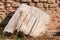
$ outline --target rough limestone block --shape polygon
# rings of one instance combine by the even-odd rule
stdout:
[[[50,16],[41,10],[38,9],[39,8],[31,7],[28,12],[26,10],[28,10],[28,8],[29,6],[27,6],[25,5],[25,6],[23,5],[24,7],[23,7],[25,9],[25,7],[27,7],[27,9],[26,10],[23,10],[23,12],[26,11],[27,13],[25,15],[27,15],[27,16],[30,15],[29,17],[30,19],[26,19],[26,16],[25,16],[25,19],[24,16],[22,16],[23,17],[23,21],[21,21],[22,19],[20,18],[20,19],[17,25],[17,30],[19,32],[20,31],[23,32],[24,34],[29,35],[34,37],[42,36],[45,32],[47,27],[48,27],[46,26],[49,22],[50,21]],[[28,23],[25,23],[25,21]],[[27,21],[27,20],[29,20]],[[28,13],[29,13],[29,14]],[[23,15],[23,14],[22,14]],[[31,14],[31,15],[30,14]],[[25,20],[26,19],[26,20]]]
[[[7,25],[4,30],[5,33],[6,31],[12,33],[15,31],[13,30],[17,30],[17,32],[21,32],[20,31],[27,35],[29,35],[33,37],[36,37],[44,35],[45,32],[48,24],[50,20],[50,16],[41,10],[37,8],[29,6],[25,4],[21,4],[20,6],[11,19]]]

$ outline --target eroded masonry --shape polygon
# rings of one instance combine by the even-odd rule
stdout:
[[[3,19],[4,20],[7,15],[9,19],[10,17],[11,16],[7,14],[14,14],[11,12],[15,12],[17,8],[18,8],[21,3],[27,4],[31,6],[34,6],[44,11],[48,14],[50,15],[51,19],[51,21],[49,25],[48,24],[48,28],[49,32],[48,30],[49,34],[50,34],[55,31],[56,33],[56,31],[60,31],[60,0],[0,0],[0,21],[1,23]],[[17,4],[18,4],[18,5],[17,6]],[[8,19],[7,18],[7,20],[8,20]],[[3,23],[3,25],[4,25],[4,24]]]
[[[29,35],[35,37],[41,36],[45,34],[46,34],[47,26],[49,24],[50,20],[50,16],[46,13],[39,9],[38,8],[29,6],[25,4],[21,4],[17,10],[8,23],[5,28],[3,32],[6,33],[4,32],[12,33],[16,30],[18,31],[16,32],[21,32],[25,34],[25,35]]]

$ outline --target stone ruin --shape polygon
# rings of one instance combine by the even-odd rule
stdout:
[[[17,10],[12,17],[6,26],[3,32],[7,32],[12,33],[16,30],[18,31],[16,32],[20,32],[20,31],[24,33],[25,35],[29,35],[33,37],[36,37],[41,36],[45,34],[47,29],[47,25],[49,24],[50,20],[50,16],[46,13],[39,9],[35,7],[29,6],[25,4],[21,4]]]

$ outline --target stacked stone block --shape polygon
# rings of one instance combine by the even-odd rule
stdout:
[[[22,3],[28,4],[28,5],[36,7],[44,11],[50,15],[51,16],[51,20],[52,20],[48,26],[49,30],[53,30],[54,28],[54,30],[59,28],[60,26],[60,0],[1,0],[0,3],[0,16],[3,16],[12,12],[15,12],[16,10],[20,5]]]

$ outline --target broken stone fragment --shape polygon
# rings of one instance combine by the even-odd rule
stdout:
[[[15,29],[16,31],[17,29],[18,34],[19,32],[23,32],[25,35],[29,35],[33,37],[43,36],[45,34],[47,27],[48,23],[49,25],[50,20],[50,16],[46,13],[39,9],[38,8],[29,6],[25,4],[21,4],[20,6],[10,20],[6,26],[4,30],[4,32],[6,32],[13,33]]]

